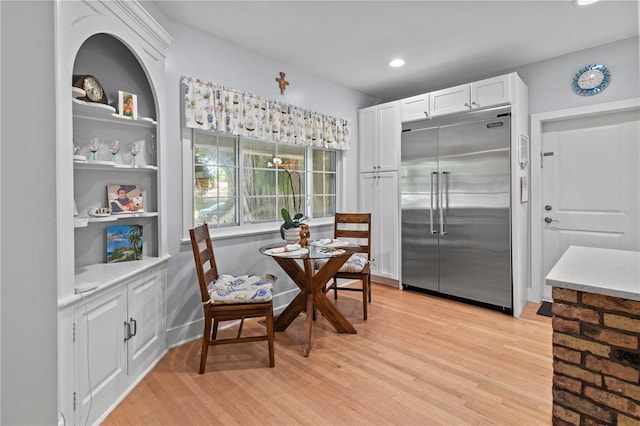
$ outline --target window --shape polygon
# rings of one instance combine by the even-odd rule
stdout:
[[[312,215],[316,218],[333,216],[336,210],[336,151],[316,149],[312,149],[312,180],[313,184],[312,201]]]
[[[281,221],[281,209],[286,208],[292,214],[300,212],[311,218],[332,217],[336,209],[337,151],[261,140],[200,130],[192,130],[193,146],[193,179],[190,185],[193,192],[193,224],[197,225],[206,222],[212,227],[225,227]]]
[[[237,206],[239,205],[237,196],[238,166],[237,143],[238,137],[199,132],[194,132],[194,180],[193,184],[194,204],[194,223],[199,224],[206,222],[214,226],[222,226],[235,225],[239,224]]]

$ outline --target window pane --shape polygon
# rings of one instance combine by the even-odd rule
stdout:
[[[236,173],[237,168],[229,167],[218,167],[218,179],[219,197],[225,197],[236,196],[236,188],[237,184]]]
[[[244,199],[244,207],[245,221],[250,223],[255,222],[274,221],[279,220],[280,216],[276,214],[276,201],[275,197],[256,197],[246,196]]]
[[[305,164],[305,148],[300,146],[273,143],[250,139],[245,139],[243,145],[243,158],[245,162],[243,172],[243,209],[245,223],[268,221],[281,221],[280,210],[284,207],[294,214],[298,212],[304,213],[306,188],[304,176]]]
[[[279,170],[278,175],[278,193],[282,195],[282,197],[279,205],[279,209],[286,208],[292,216],[296,213],[305,213],[305,190],[306,186],[304,177],[304,173],[293,170],[289,171],[285,170]]]
[[[312,209],[314,218],[332,216],[335,212],[336,190],[336,155],[335,151],[312,149],[312,155],[313,157],[312,162],[313,168],[312,172],[313,186]]]
[[[194,131],[194,224],[200,224],[206,222],[213,226],[238,224],[237,207],[237,189],[237,138],[215,134]]]
[[[271,164],[276,151],[276,144],[252,139],[244,139],[243,150],[243,154],[244,166],[248,168],[267,168]]]
[[[276,195],[276,169],[254,169],[245,167],[244,172],[244,196],[255,196]]]
[[[327,195],[323,196],[316,196],[312,197],[313,201],[312,204],[313,212],[313,216],[316,218],[333,216],[335,212],[335,196],[331,195]]]
[[[278,147],[278,156],[282,161],[282,167],[292,170],[303,171],[305,167],[304,159],[305,155],[304,147],[295,145],[279,144]]]
[[[226,138],[220,138],[219,149],[219,164],[221,165],[236,166],[237,152],[236,153],[237,147],[236,139]]]

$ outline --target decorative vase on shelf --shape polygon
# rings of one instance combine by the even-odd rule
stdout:
[[[300,228],[296,227],[292,227],[294,228],[285,229],[284,232],[284,238],[286,243],[289,244],[295,244],[299,242],[300,240]]]

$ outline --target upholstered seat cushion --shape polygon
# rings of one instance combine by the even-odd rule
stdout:
[[[223,274],[215,281],[209,290],[209,294],[214,304],[254,303],[260,303],[272,300],[272,288],[275,281],[276,277],[272,275],[245,275],[237,276],[230,274]]]
[[[350,272],[354,273],[361,272],[365,267],[368,263],[368,255],[365,253],[353,253],[344,265],[339,269],[339,272]],[[327,259],[321,259],[316,262],[316,269],[318,269],[324,265],[327,261]]]

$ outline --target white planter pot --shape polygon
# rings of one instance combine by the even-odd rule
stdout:
[[[295,244],[299,242],[300,240],[300,228],[290,228],[284,230],[285,242],[288,244]]]

